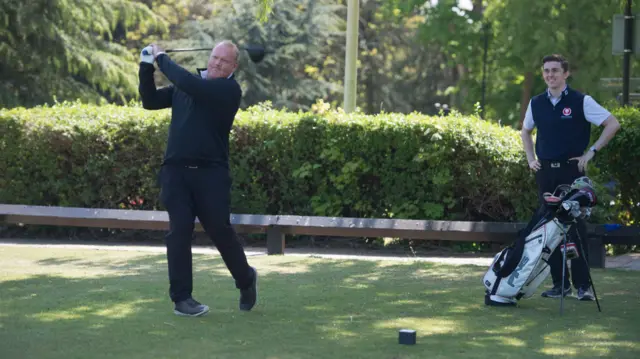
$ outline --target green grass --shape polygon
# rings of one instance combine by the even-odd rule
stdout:
[[[250,313],[237,310],[238,293],[221,259],[217,256],[194,255],[195,297],[211,307],[211,312],[202,318],[184,318],[173,315],[167,292],[166,260],[163,254],[121,251],[0,246],[0,358],[66,359],[81,358],[275,358],[519,358],[640,358],[640,272],[592,270],[603,311],[599,314],[595,302],[580,302],[573,298],[566,299],[564,316],[559,317],[559,301],[541,298],[537,295],[521,302],[518,308],[484,307],[481,278],[486,268],[474,266],[446,266],[441,264],[334,260],[287,256],[249,257],[261,274],[259,305]],[[417,329],[417,346],[397,345],[398,330],[403,328]]]

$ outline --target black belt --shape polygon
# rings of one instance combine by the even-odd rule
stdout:
[[[553,168],[561,168],[571,166],[577,166],[578,161],[574,160],[539,160],[539,163],[540,161],[542,167]]]
[[[216,163],[212,161],[202,160],[189,160],[183,159],[177,160],[173,160],[165,160],[162,164],[162,166],[168,165],[169,166],[173,166],[189,168],[195,169],[200,168],[212,168],[216,166]]]

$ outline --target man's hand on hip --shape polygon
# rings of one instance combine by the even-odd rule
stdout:
[[[536,159],[533,160],[529,161],[528,162],[529,168],[533,170],[534,172],[540,170],[541,166],[540,162]]]
[[[574,160],[578,161],[578,169],[582,172],[586,172],[587,167],[588,163],[594,156],[594,152],[589,150],[586,153],[579,157],[575,157],[570,159],[571,160],[569,161]]]

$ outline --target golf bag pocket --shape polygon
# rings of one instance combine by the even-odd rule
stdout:
[[[561,251],[566,252],[566,259],[569,260],[577,258],[579,258],[579,254],[575,243],[569,241],[566,245],[566,250],[564,244],[560,244],[560,247]]]

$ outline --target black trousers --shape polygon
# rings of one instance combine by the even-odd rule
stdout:
[[[572,226],[568,234],[568,239],[574,242],[578,248],[580,257],[571,260],[571,272],[570,274],[566,263],[562,261],[562,252],[559,247],[553,252],[549,259],[550,271],[553,281],[553,285],[559,287],[562,282],[562,266],[565,265],[565,277],[564,288],[569,288],[571,277],[575,288],[588,288],[590,284],[589,280],[587,233],[586,222],[582,219],[578,219],[577,224]],[[545,204],[542,194],[545,192],[549,192],[553,193],[557,186],[564,184],[570,185],[577,178],[585,175],[577,166],[578,161],[541,161],[541,169],[536,172],[536,179],[540,204],[540,208],[544,208]]]
[[[175,165],[164,165],[160,174],[161,193],[160,199],[167,210],[170,221],[170,229],[165,239],[167,254],[170,287],[169,292],[172,301],[177,302],[191,297],[193,289],[192,254],[191,247],[195,218],[198,218],[205,231],[215,245],[235,281],[236,288],[248,288],[251,284],[253,275],[242,247],[230,222],[230,198],[231,180],[229,170],[225,168],[192,168]]]

